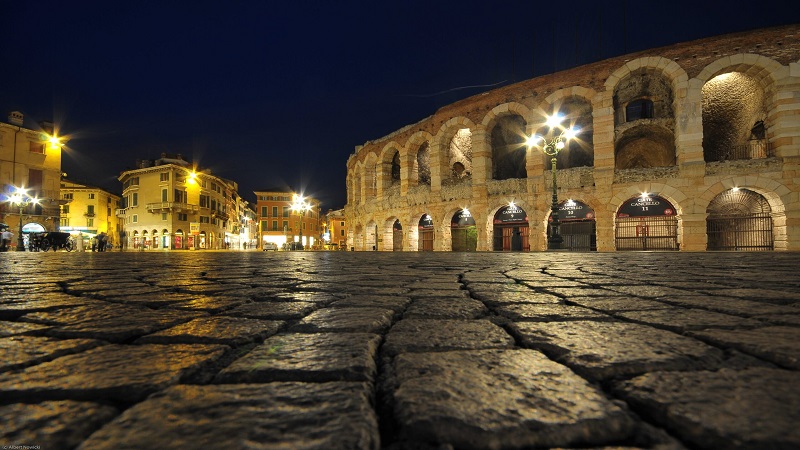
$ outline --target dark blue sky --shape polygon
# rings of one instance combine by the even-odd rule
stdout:
[[[489,89],[463,87],[501,85],[630,52],[728,32],[800,22],[796,1],[715,2],[553,2],[551,7],[535,1],[341,1],[161,2],[25,1],[2,1],[0,20],[0,115],[18,109],[26,115],[26,125],[52,119],[70,139],[62,165],[69,176],[119,192],[118,174],[139,159],[158,157],[161,152],[180,153],[220,176],[237,181],[245,199],[255,200],[251,190],[285,184],[322,199],[324,209],[344,206],[346,162],[354,147],[424,118],[446,104]],[[615,14],[601,11],[601,6],[615,6]]]

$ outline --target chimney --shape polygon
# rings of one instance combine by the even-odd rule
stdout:
[[[11,124],[18,126],[22,126],[23,124],[23,119],[24,117],[22,113],[18,111],[11,111],[13,112],[9,113],[8,119]]]

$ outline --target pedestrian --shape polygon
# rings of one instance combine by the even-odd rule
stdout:
[[[98,244],[98,240],[97,236],[94,236],[91,241],[91,251],[96,253]]]
[[[120,232],[120,251],[124,251],[127,247],[127,236],[126,232],[123,230],[121,231]]]
[[[2,231],[0,235],[0,251],[7,252],[10,248],[12,238],[13,240],[13,235],[7,228]]]
[[[97,237],[97,243],[98,251],[100,252],[104,252],[107,241],[108,238],[106,233],[105,232],[101,232]]]

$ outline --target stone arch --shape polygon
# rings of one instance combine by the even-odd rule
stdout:
[[[487,249],[492,250],[493,248],[494,234],[494,217],[501,208],[508,206],[510,202],[508,201],[493,200],[488,205],[484,219],[482,222],[486,239]],[[535,211],[535,205],[530,204],[522,198],[518,200],[515,198],[510,201],[525,211],[528,215],[528,219],[529,229],[534,229],[531,225],[531,213]],[[482,225],[476,221],[479,227]]]
[[[502,180],[512,178],[527,178],[527,149],[526,145],[528,122],[526,118],[531,116],[530,110],[523,105],[515,102],[500,105],[491,110],[484,118],[481,127],[486,130],[487,147],[491,149],[490,167],[491,179]]]
[[[718,59],[705,68],[697,78],[701,81],[704,160],[708,162],[736,159],[747,159],[762,158],[770,156],[767,140],[767,131],[773,123],[768,113],[774,109],[776,75],[783,67],[778,63],[763,56],[751,54],[740,54]]]
[[[465,167],[461,178],[468,178],[472,172],[472,152],[471,135],[472,131],[477,129],[476,125],[469,119],[463,116],[453,118],[444,123],[434,138],[432,151],[437,154],[431,155],[432,162],[438,160],[438,170],[441,181],[454,178],[452,171],[454,164],[459,163]]]
[[[364,199],[373,198],[377,198],[377,193],[379,174],[379,159],[375,152],[370,152],[365,156],[362,176],[363,174],[363,187]]]
[[[676,162],[676,152],[673,131],[656,124],[643,124],[627,130],[619,136],[615,145],[615,170],[674,166]]]
[[[382,148],[380,154],[378,176],[378,182],[381,192],[384,192],[392,186],[400,184],[401,162],[402,161],[401,154],[402,147],[396,141],[391,141]]]
[[[413,134],[406,142],[405,149],[410,163],[406,170],[408,174],[409,186],[424,185],[430,185],[431,173],[430,147],[434,137],[429,133],[424,131],[420,131]]]
[[[672,84],[673,92],[677,92],[679,87],[688,82],[688,76],[684,69],[677,63],[669,59],[658,56],[649,56],[632,60],[617,69],[609,75],[604,84],[605,90],[613,92],[619,83],[635,71],[643,68],[661,72]]]
[[[708,187],[705,191],[699,194],[696,201],[698,210],[705,211],[712,200],[723,192],[733,188],[745,188],[753,191],[764,197],[768,202],[773,214],[784,214],[786,201],[783,199],[790,194],[791,190],[780,182],[772,179],[756,175],[757,176],[732,176],[721,180]]]
[[[594,167],[594,119],[593,114],[594,110],[593,97],[597,94],[593,90],[580,87],[574,87],[557,90],[550,95],[539,105],[539,112],[528,134],[538,134],[545,133],[547,129],[545,123],[549,115],[560,114],[564,116],[563,127],[568,128],[575,128],[580,130],[576,138],[570,141],[564,151],[559,152],[557,159],[557,169],[563,169],[577,167]],[[549,166],[549,156],[544,165]]]
[[[395,240],[394,226],[395,222],[399,222],[401,227],[404,226],[398,215],[392,214],[383,221],[381,227],[379,227],[379,235],[378,250],[383,251],[393,251],[394,247],[393,244]],[[405,241],[405,237],[401,230],[400,237],[401,242]],[[405,250],[402,246],[400,250]]]

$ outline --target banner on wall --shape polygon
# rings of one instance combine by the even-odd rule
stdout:
[[[476,224],[474,219],[471,214],[468,210],[460,210],[454,215],[451,221],[451,228],[460,227],[475,226]]]
[[[559,221],[582,220],[591,220],[595,218],[595,214],[592,208],[583,202],[572,200],[568,200],[559,204]],[[552,221],[552,212],[547,221]]]
[[[495,214],[493,222],[495,224],[527,223],[528,220],[526,212],[518,206],[514,205],[509,205],[502,208]]]

